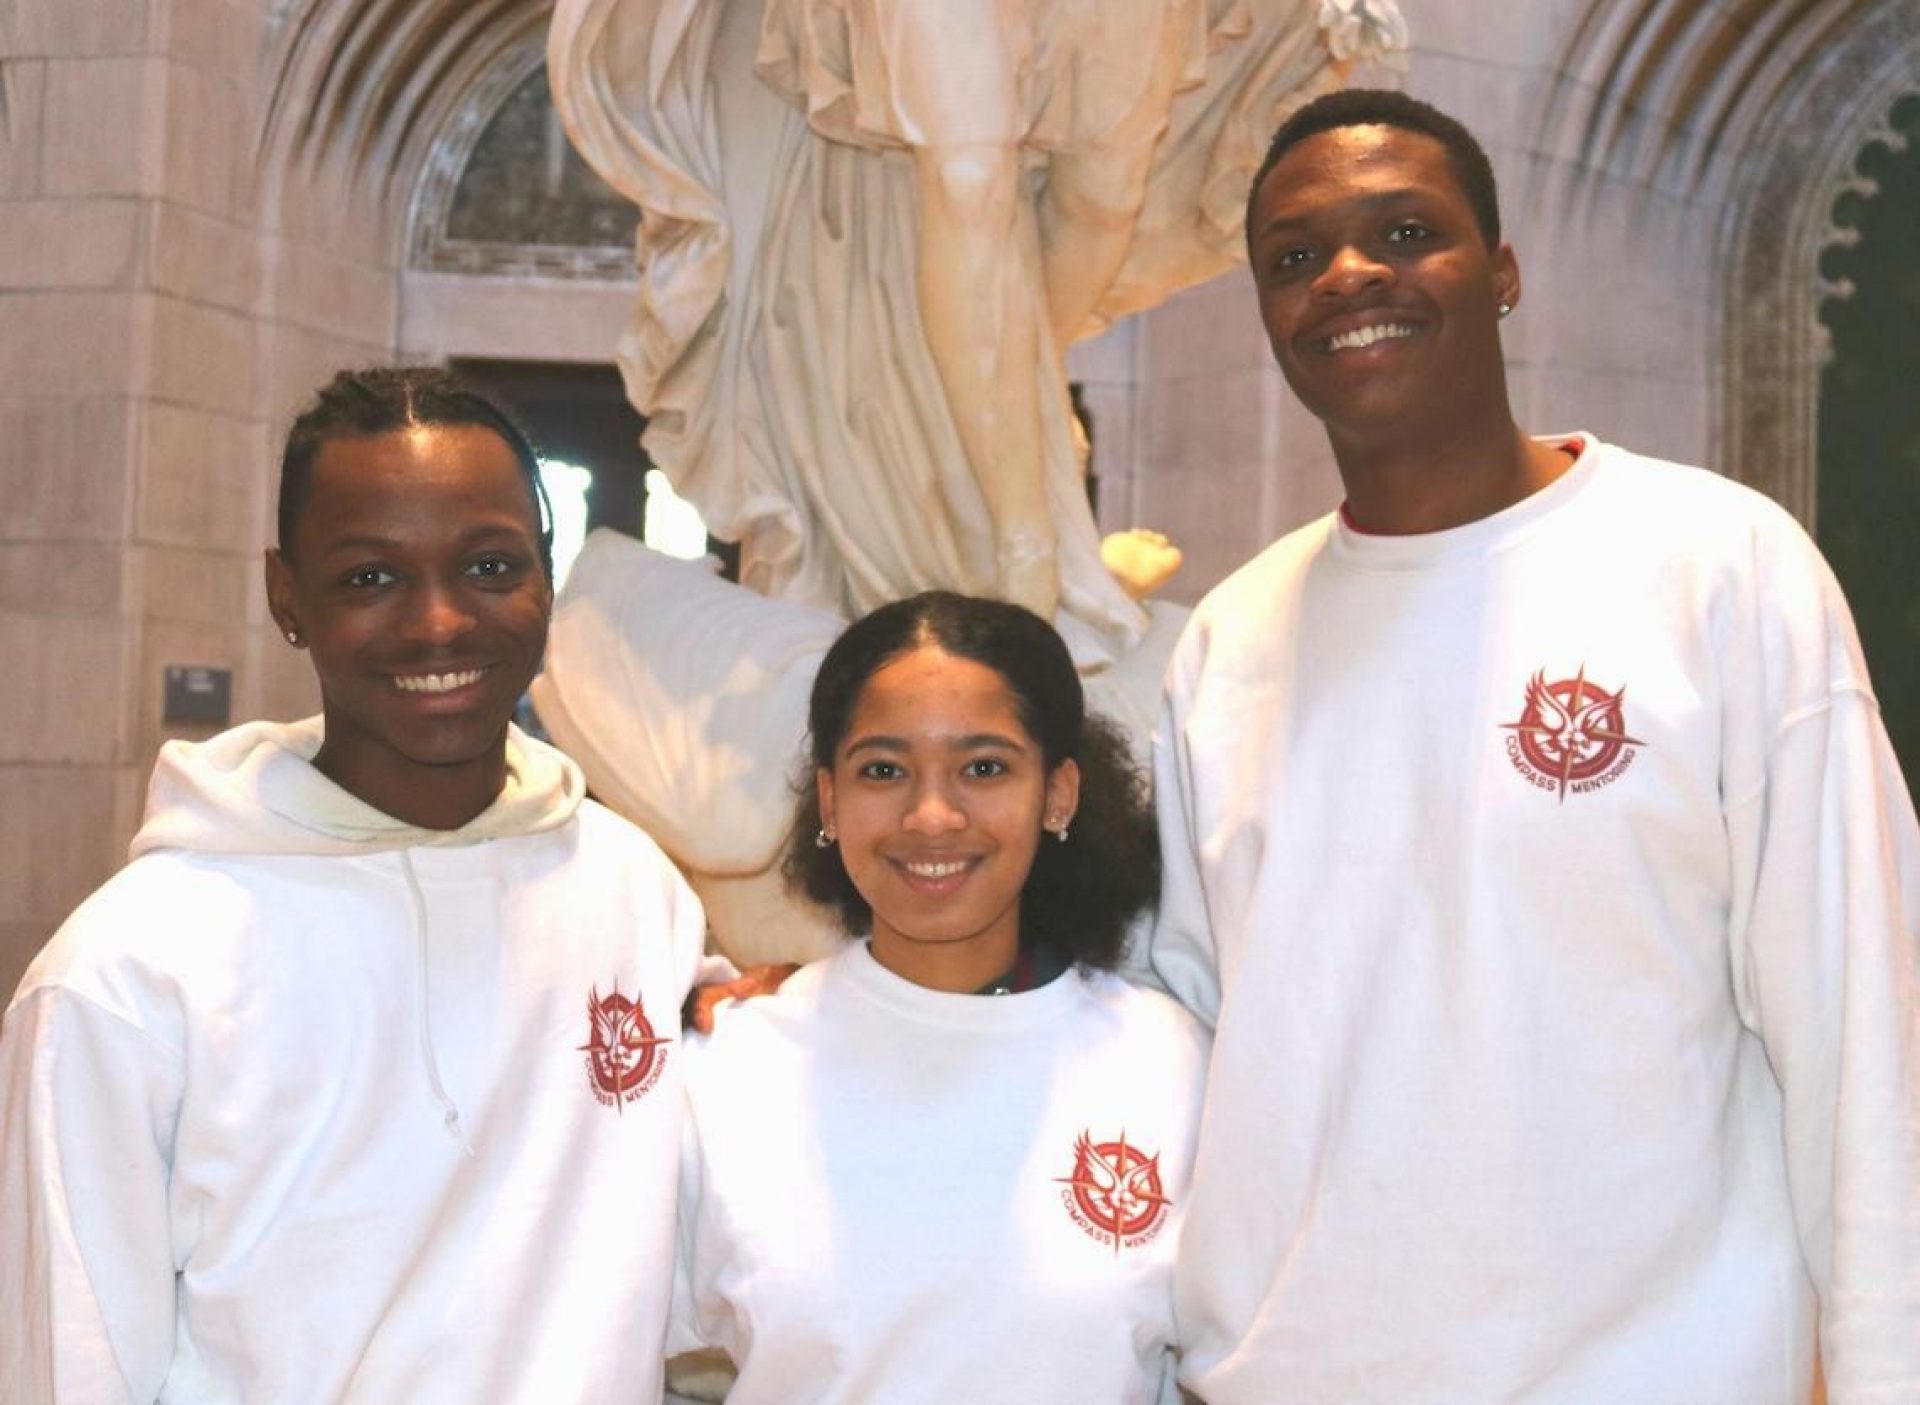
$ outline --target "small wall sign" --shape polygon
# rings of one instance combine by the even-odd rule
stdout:
[[[231,670],[213,667],[170,665],[165,668],[163,721],[169,723],[210,723],[223,726],[229,723],[231,707]]]

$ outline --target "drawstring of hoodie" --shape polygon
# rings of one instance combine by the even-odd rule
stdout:
[[[447,1092],[439,1071],[433,1038],[430,1002],[430,958],[427,904],[408,849],[401,849],[399,857],[414,908],[418,961],[418,1032],[422,1057],[432,1095],[441,1107],[443,1127],[468,1158],[477,1155],[466,1137],[457,1106]]]

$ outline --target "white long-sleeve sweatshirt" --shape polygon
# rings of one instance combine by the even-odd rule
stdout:
[[[587,800],[577,768],[551,749],[513,733],[507,787],[492,807],[458,832],[416,831],[347,795],[308,764],[321,739],[317,721],[292,727],[256,724],[162,752],[132,862],[78,909],[26,973],[0,1028],[0,1394],[12,1405],[34,1402],[599,1402],[657,1400],[670,1282],[681,1097],[678,1012],[703,948],[699,905],[649,839]]]
[[[1205,1067],[1205,1034],[1174,1002],[1105,974],[1073,972],[1019,995],[977,996],[927,990],[888,972],[862,942],[793,976],[778,995],[723,1014],[712,1040],[689,1050],[689,1122],[673,1347],[722,1346],[741,1368],[729,1405],[1148,1405],[1171,1397],[1172,1268]]]
[[[1815,1315],[1833,1405],[1920,1402],[1920,843],[1841,595],[1810,541],[1776,506],[1729,481],[1587,441],[1572,471],[1495,517],[1424,537],[1368,537],[1329,517],[1281,541],[1207,598],[1175,655],[1156,751],[1168,885],[1150,956],[1160,978],[1217,1029],[1177,1293],[1187,1384],[1211,1405],[1597,1405],[1804,1405],[1815,1365]]]

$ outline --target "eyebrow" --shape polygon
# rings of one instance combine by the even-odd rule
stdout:
[[[997,748],[1023,752],[1030,749],[1017,738],[1006,734],[987,732],[970,734],[948,739],[946,744],[950,750],[970,750],[982,748]],[[845,753],[849,757],[868,751],[902,751],[910,749],[910,742],[905,738],[891,735],[878,734],[861,738],[848,746]]]
[[[1343,209],[1354,207],[1369,211],[1402,202],[1410,198],[1431,196],[1432,192],[1427,187],[1404,186],[1393,189],[1331,202],[1332,207]],[[1284,210],[1277,216],[1260,227],[1259,234],[1264,235],[1275,230],[1287,230],[1307,223],[1314,211],[1330,207],[1323,204],[1312,209],[1298,212]]]
[[[366,532],[359,532],[338,537],[317,545],[321,553],[343,552],[386,551],[395,549],[403,544],[397,539]],[[524,537],[525,525],[516,526],[503,521],[479,525],[463,534],[456,542],[457,549],[469,549],[495,539]]]

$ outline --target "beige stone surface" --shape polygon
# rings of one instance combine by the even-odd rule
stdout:
[[[43,105],[47,65],[42,61],[14,58],[0,64],[0,108],[5,114],[0,120],[0,197],[15,198],[39,193],[44,125]]]
[[[16,539],[114,539],[128,530],[131,474],[130,446],[137,417],[132,400],[110,396],[0,402],[0,483],[0,501],[5,501],[5,534]],[[10,324],[0,323],[0,357],[13,332]]]
[[[1269,401],[1266,372],[1258,368],[1217,375],[1208,381],[1151,382],[1143,390],[1142,477],[1139,498],[1139,525],[1161,531],[1182,547],[1186,560],[1182,570],[1169,584],[1163,597],[1182,603],[1193,599],[1264,545],[1263,523],[1255,510],[1272,467],[1264,452]]]
[[[261,296],[261,257],[259,236],[252,228],[169,201],[151,206],[149,279],[153,290],[178,295],[184,299],[241,312],[252,312]]]
[[[245,89],[256,79],[267,18],[258,3],[237,3],[233,0],[170,0],[154,18],[162,33],[156,37],[156,48],[172,59]]]
[[[1103,535],[1133,526],[1137,456],[1134,388],[1128,385],[1085,384],[1082,391],[1082,403],[1092,426],[1093,466],[1099,488],[1096,519]]]
[[[1259,508],[1262,536],[1269,541],[1334,509],[1345,495],[1323,426],[1293,397],[1276,368],[1267,368],[1266,391],[1269,407],[1266,422],[1270,436],[1266,456],[1269,462],[1285,454],[1286,473],[1268,473],[1263,479]]]
[[[506,347],[514,357],[544,360],[606,362],[631,307],[635,291],[630,283],[588,283],[543,279],[505,280],[408,270],[403,279],[399,317],[399,345],[407,355],[424,357],[499,356]]]
[[[0,294],[0,389],[13,396],[67,398],[125,394],[130,386],[146,312],[138,295],[119,291],[61,290]]]
[[[14,54],[23,57],[76,57],[144,54],[147,50],[150,0],[9,0],[6,33]]]
[[[262,229],[288,238],[316,244],[344,257],[354,258],[376,266],[395,264],[404,236],[396,221],[371,208],[370,202],[342,189],[342,183],[323,175],[313,180],[295,180],[279,192],[277,204],[259,211]]]
[[[1697,464],[1702,462],[1698,447],[1705,437],[1710,393],[1703,379],[1580,368],[1543,368],[1528,378],[1530,421],[1542,431],[1585,429],[1649,455]]]
[[[164,62],[164,123],[166,138],[162,153],[160,189],[168,198],[218,216],[234,212],[251,125],[247,94],[229,81],[184,63]]]
[[[0,762],[56,763],[106,765],[120,759],[123,640],[120,618],[114,614],[76,615],[0,612],[0,656],[9,660],[0,677]]]
[[[45,65],[42,187],[50,194],[109,194],[150,195],[156,192],[168,134],[163,115],[165,98],[165,65],[142,57],[54,59]]]
[[[135,200],[114,198],[79,198],[69,199],[0,201],[0,290],[131,287],[138,267],[141,210]]]
[[[1413,64],[1417,87],[1427,64],[1437,57],[1450,54],[1461,55],[1487,67],[1524,70],[1537,64],[1564,42],[1582,7],[1578,0],[1533,0],[1491,11],[1479,0],[1419,0],[1406,7],[1415,45]]]
[[[1255,301],[1250,275],[1238,268],[1208,281],[1142,316],[1143,376],[1152,383],[1165,384],[1213,377],[1271,364],[1271,355]]]
[[[326,335],[355,340],[387,340],[393,336],[398,298],[393,272],[302,242],[280,241],[270,275],[273,289],[273,313],[277,320]]]
[[[120,609],[123,597],[124,552],[112,542],[14,541],[0,543],[0,612],[20,615],[81,616],[75,628],[98,629],[103,617],[111,617]]]
[[[5,786],[0,786],[0,845],[11,855],[20,855],[27,861],[0,866],[0,910],[15,918],[37,918],[46,924],[42,939],[100,880],[98,874],[116,867],[119,856],[114,843],[115,775],[113,768],[100,766],[27,766],[7,766]]]
[[[270,488],[274,470],[264,427],[257,421],[187,406],[155,403],[145,411],[144,455],[138,495],[137,528],[141,540],[245,553],[259,543],[263,499]]]
[[[248,581],[255,560],[249,552],[141,544],[127,549],[127,585],[131,607],[143,620],[188,623],[229,629],[246,620]],[[237,653],[229,653],[233,663],[238,663]],[[199,662],[183,659],[172,662]]]
[[[167,295],[153,298],[150,394],[157,399],[242,416],[250,414],[255,404],[259,328],[252,319],[229,311]]]

